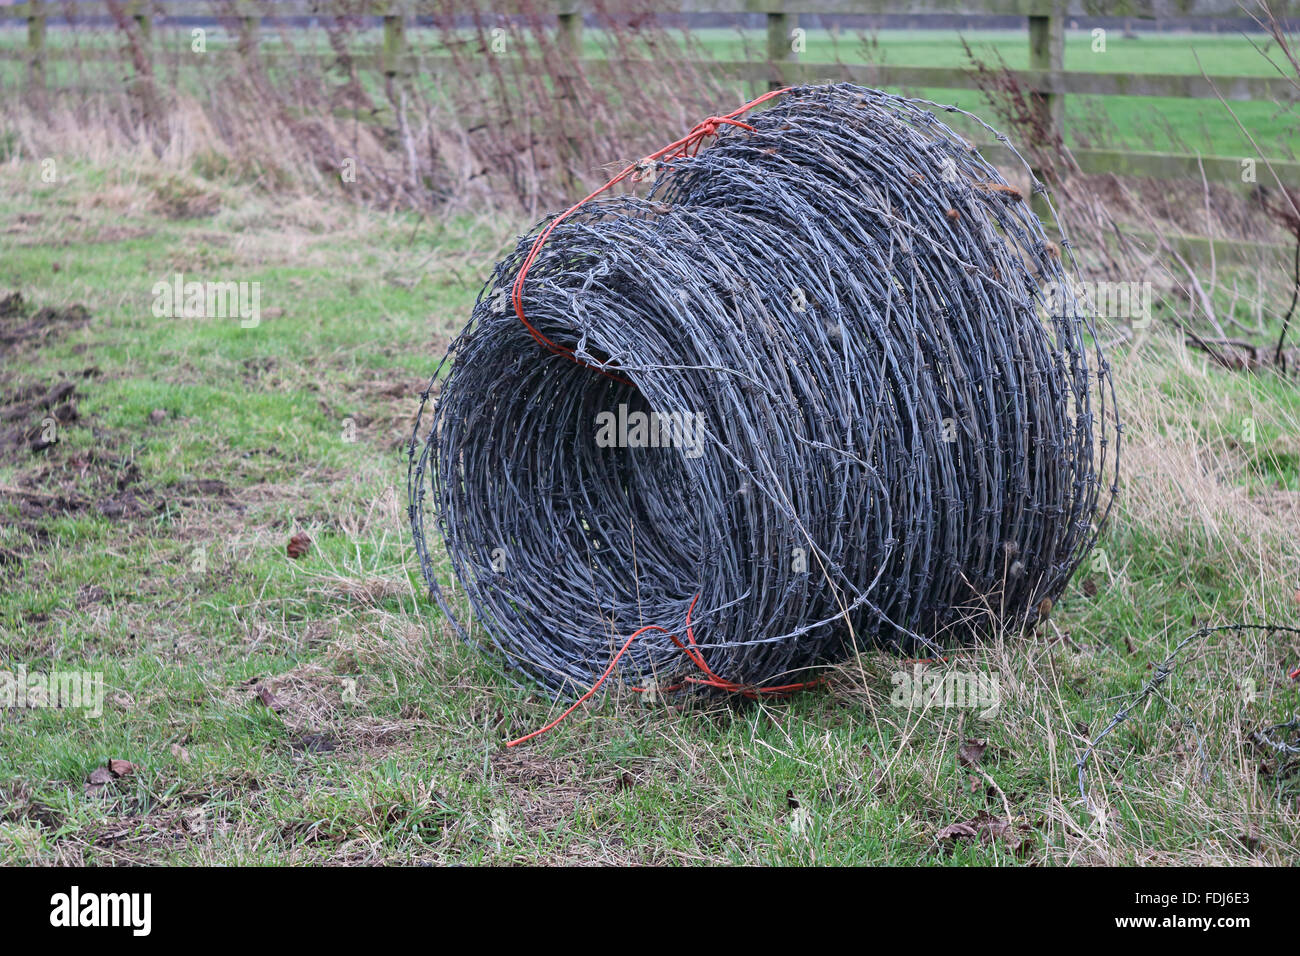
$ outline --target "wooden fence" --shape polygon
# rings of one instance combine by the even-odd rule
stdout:
[[[1280,102],[1295,97],[1295,85],[1282,76],[1205,76],[1184,74],[1083,72],[1064,68],[1065,23],[1073,17],[1169,18],[1214,20],[1247,16],[1238,0],[909,0],[905,5],[897,0],[653,0],[636,8],[664,14],[745,13],[765,15],[767,27],[767,62],[723,61],[715,65],[727,75],[766,85],[845,80],[880,88],[978,89],[979,78],[971,69],[802,62],[791,41],[800,13],[988,17],[1022,16],[1026,19],[1029,68],[1011,72],[1033,98],[1047,127],[1061,133],[1066,95],[1136,96]],[[27,23],[29,77],[36,83],[44,82],[46,60],[61,53],[46,45],[47,23],[74,8],[79,16],[101,16],[135,29],[135,50],[148,49],[155,20],[214,16],[238,22],[241,45],[257,46],[260,18],[273,9],[276,19],[368,14],[382,24],[384,41],[372,64],[394,77],[410,68],[406,30],[416,17],[441,15],[447,8],[415,0],[356,0],[338,8],[328,0],[273,0],[255,4],[240,0],[209,4],[170,0],[32,0],[0,9],[0,21],[18,19]],[[1283,183],[1300,190],[1300,162],[1249,157],[1081,148],[1071,150],[1083,172],[1159,178],[1207,180],[1229,186],[1243,185],[1243,158],[1256,159],[1260,177],[1276,175]],[[579,51],[583,27],[582,0],[527,0],[502,0],[491,5],[493,14],[536,13],[554,17],[562,39]],[[1300,0],[1268,0],[1271,11],[1281,19],[1300,12]],[[983,147],[997,160],[998,143]],[[424,66],[436,68],[439,60],[424,59]]]

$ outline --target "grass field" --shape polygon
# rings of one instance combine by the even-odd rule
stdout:
[[[522,224],[500,216],[418,219],[186,175],[137,159],[110,167],[63,163],[55,183],[43,182],[39,162],[0,162],[0,298],[21,291],[0,319],[4,429],[40,423],[42,397],[62,381],[75,388],[54,442],[36,451],[10,429],[0,450],[0,627],[4,667],[103,671],[107,687],[103,717],[46,709],[0,709],[0,863],[506,862],[938,863],[1294,863],[1300,845],[1300,767],[1250,743],[1251,731],[1300,711],[1300,690],[1285,674],[1300,663],[1300,639],[1224,633],[1188,648],[1171,682],[1104,742],[1087,775],[1095,813],[1081,805],[1073,767],[1083,748],[1177,642],[1200,624],[1257,619],[1297,625],[1300,399],[1292,380],[1216,369],[1158,324],[1114,357],[1126,432],[1123,500],[1097,551],[1043,627],[994,642],[959,665],[998,679],[1003,699],[996,714],[892,704],[898,660],[872,650],[841,669],[827,687],[784,702],[684,707],[617,693],[585,707],[545,738],[508,752],[502,742],[547,722],[557,704],[515,686],[454,639],[424,594],[406,528],[404,447],[420,389],[474,300],[482,276]],[[155,317],[152,287],[174,276],[260,281],[262,322]],[[91,783],[109,759],[130,761],[131,773]],[[1270,279],[1270,323],[1285,306],[1281,276]],[[312,544],[296,561],[285,546],[300,531]]]

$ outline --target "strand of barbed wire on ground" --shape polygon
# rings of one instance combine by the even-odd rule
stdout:
[[[1077,299],[1062,262],[1073,254],[1048,240],[1022,194],[930,111],[935,105],[841,84],[791,89],[738,125],[708,121],[656,159],[650,195],[593,198],[543,222],[500,262],[477,299],[471,323],[455,340],[424,391],[409,450],[409,512],[423,576],[457,632],[565,698],[587,695],[595,684],[754,694],[807,682],[858,645],[943,657],[1000,621],[1032,623],[1044,599],[1056,599],[1100,531],[1117,491],[1119,436],[1110,374],[1091,313]],[[440,575],[459,581],[485,639],[468,633],[443,593]],[[630,420],[651,421],[667,421],[655,444],[633,442]],[[425,503],[445,544],[445,567],[426,541]],[[618,440],[602,441],[600,420]]]
[[[1256,743],[1269,747],[1281,753],[1300,755],[1300,738],[1294,743],[1274,739],[1274,735],[1282,731],[1288,730],[1300,732],[1300,716],[1294,716],[1289,721],[1277,723],[1253,732],[1251,736]]]
[[[1085,771],[1089,760],[1102,740],[1123,723],[1131,718],[1133,711],[1160,688],[1173,673],[1173,667],[1182,649],[1193,642],[1201,640],[1215,633],[1253,630],[1266,632],[1270,635],[1278,633],[1300,634],[1300,628],[1270,624],[1233,623],[1235,624],[1203,627],[1181,640],[1156,667],[1152,676],[1124,707],[1117,711],[1099,734],[1093,738],[1076,762],[1079,790],[1086,809],[1091,812],[1095,809],[1086,788]],[[1272,731],[1287,725],[1276,725],[1263,732]],[[1172,705],[1168,698],[1161,694],[1161,698]],[[1196,729],[1199,744],[1200,735]]]

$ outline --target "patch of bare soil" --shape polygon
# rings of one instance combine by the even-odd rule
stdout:
[[[125,521],[161,511],[165,498],[182,505],[203,506],[215,500],[224,507],[239,508],[230,489],[224,482],[213,479],[190,480],[164,492],[148,483],[124,443],[96,427],[81,410],[80,403],[89,395],[100,369],[90,367],[55,380],[23,380],[0,369],[0,464],[18,465],[19,476],[12,485],[0,485],[0,499],[18,504],[18,529],[26,540],[21,545],[0,549],[0,567],[20,567],[26,554],[39,550],[50,537],[42,525],[49,518],[71,514],[96,513],[108,519]],[[32,308],[19,291],[0,296],[0,344],[18,349],[39,344],[89,321],[87,310],[79,305],[66,309]],[[71,428],[90,429],[96,438],[96,448],[63,454],[65,434]],[[165,412],[157,412],[150,423],[165,421]]]
[[[154,513],[162,508],[162,495],[143,481],[139,467],[129,458],[92,450],[71,456],[62,462],[47,464],[23,476],[21,487],[0,486],[0,496],[18,501],[20,517],[35,521],[66,514],[97,513],[109,519],[124,520]]]
[[[0,461],[10,461],[22,457],[24,452],[40,452],[56,443],[61,428],[79,419],[77,404],[76,383],[69,380],[62,380],[52,384],[30,383],[0,396]]]
[[[49,307],[43,307],[33,312],[20,291],[0,295],[0,346],[12,348],[43,344],[47,339],[86,325],[91,317],[84,305],[76,304],[61,310]]]
[[[31,462],[31,467],[21,470],[14,484],[0,484],[0,501],[16,502],[18,511],[17,528],[21,533],[20,544],[0,549],[0,568],[22,566],[27,555],[43,550],[51,535],[44,526],[48,520],[65,515],[96,514],[113,521],[130,521],[160,512],[168,503],[207,510],[214,506],[239,513],[244,509],[224,482],[213,479],[190,480],[164,490],[150,483],[130,454],[117,448],[112,438],[98,429],[93,430],[102,447],[61,454],[58,447],[64,424],[76,422],[79,427],[93,427],[75,408],[76,399],[87,391],[84,382],[64,381],[52,386],[28,387],[9,393],[17,399],[0,402],[0,461]]]
[[[0,549],[0,567],[21,567],[26,555],[42,547],[50,537],[42,525],[47,519],[68,514],[95,513],[118,521],[153,513],[161,507],[161,496],[145,483],[138,467],[129,457],[115,453],[106,439],[100,449],[63,456],[58,449],[69,428],[93,428],[79,408],[100,371],[92,366],[71,377],[26,382],[0,373],[0,463],[18,465],[20,474],[13,485],[0,485],[0,499],[17,504],[17,525],[23,540],[18,546]],[[18,349],[40,343],[86,323],[90,318],[82,305],[62,310],[43,308],[34,311],[16,291],[0,298],[0,344]]]

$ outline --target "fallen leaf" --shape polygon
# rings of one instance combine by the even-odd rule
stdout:
[[[106,785],[116,779],[111,771],[106,767],[100,767],[93,770],[84,786],[85,796],[101,796],[105,791]]]
[[[1019,853],[1026,850],[1029,840],[1019,835],[1032,829],[1025,823],[1014,827],[1006,820],[981,811],[975,818],[943,827],[936,835],[936,840],[952,844],[963,841],[990,844],[1001,842],[1013,852]]]
[[[1085,595],[1089,597],[1095,597],[1099,589],[1095,581],[1092,577],[1087,577],[1082,583],[1081,588]]]
[[[339,745],[332,736],[324,734],[305,734],[291,745],[293,749],[305,753],[326,753],[335,751]]]
[[[90,774],[89,783],[95,786],[102,786],[116,779],[113,773],[106,767],[99,767]]]
[[[988,745],[988,740],[967,739],[959,746],[958,755],[959,765],[973,767],[979,764]]]
[[[286,547],[286,552],[291,558],[298,559],[305,555],[309,549],[311,544],[311,539],[307,534],[300,532],[291,537]]]
[[[284,710],[284,706],[272,691],[268,685],[263,684],[258,687],[257,692],[257,697],[261,702],[275,713],[279,713]]]
[[[185,764],[191,763],[191,758],[187,750],[179,744],[173,743],[171,746],[171,752],[179,761]]]
[[[135,765],[128,761],[122,759],[112,758],[108,762],[108,769],[114,777],[119,777],[129,775],[136,769]]]
[[[943,841],[955,841],[961,839],[974,839],[977,835],[977,830],[968,823],[954,823],[944,827],[936,834],[936,839]]]

